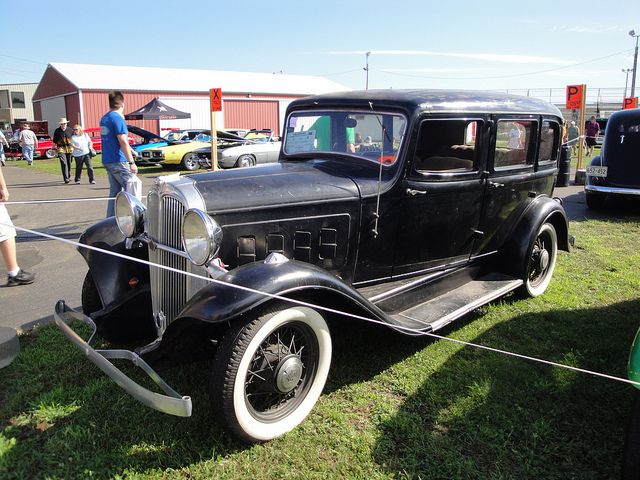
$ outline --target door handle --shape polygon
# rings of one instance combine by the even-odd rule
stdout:
[[[427,193],[427,191],[411,189],[412,188],[407,188],[406,193],[411,196],[422,195],[428,194]]]
[[[489,181],[488,184],[490,188],[500,188],[506,186],[502,183],[494,182],[493,181]]]

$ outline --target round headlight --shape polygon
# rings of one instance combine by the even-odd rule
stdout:
[[[117,194],[115,201],[115,213],[117,225],[121,232],[126,237],[132,237],[139,234],[143,231],[145,207],[136,197],[126,192],[122,191]]]
[[[183,218],[182,227],[182,240],[184,249],[192,262],[197,265],[203,265],[216,256],[219,249],[222,238],[222,229],[211,217],[201,210],[195,209],[191,209],[186,212]]]

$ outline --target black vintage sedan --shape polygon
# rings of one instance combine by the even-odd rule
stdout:
[[[87,356],[125,390],[145,405],[170,414],[189,417],[192,401],[169,387],[148,365],[171,364],[198,355],[211,356],[210,387],[211,405],[226,428],[248,443],[273,439],[296,427],[312,409],[324,387],[331,364],[332,336],[328,320],[359,322],[363,329],[373,321],[401,334],[416,335],[437,330],[482,305],[514,291],[526,296],[540,296],[551,282],[558,250],[570,249],[566,213],[552,195],[559,154],[562,117],[556,106],[530,98],[482,92],[373,90],[310,97],[292,102],[287,111],[279,162],[256,169],[247,168],[159,178],[147,197],[146,206],[127,193],[117,195],[116,215],[95,225],[82,234],[80,251],[89,266],[82,292],[83,314],[72,310],[60,300],[55,309],[56,323]],[[137,345],[136,350],[95,350],[66,325],[74,317],[84,321],[106,340]],[[110,363],[113,358],[127,358],[148,372],[165,394],[143,388]]]
[[[640,198],[640,109],[631,109],[613,113],[609,119],[606,127],[601,155],[594,157],[586,170],[587,179],[585,186],[586,201],[588,207],[594,209],[603,207],[607,196],[623,196]]]

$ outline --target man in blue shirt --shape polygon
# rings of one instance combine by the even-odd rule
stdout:
[[[109,92],[109,103],[110,111],[103,116],[100,122],[100,126],[102,145],[102,162],[107,172],[110,186],[109,197],[113,198],[126,187],[127,180],[136,174],[138,170],[133,159],[132,152],[128,142],[128,131],[123,114],[124,108],[124,96],[120,91]],[[115,212],[114,200],[108,200],[107,217],[114,216]]]

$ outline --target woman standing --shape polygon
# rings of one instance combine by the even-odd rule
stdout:
[[[83,165],[87,164],[87,171],[90,183],[95,185],[94,174],[94,170],[92,164],[90,153],[92,149],[92,144],[91,140],[87,134],[85,134],[83,128],[77,123],[73,128],[73,133],[71,139],[73,150],[72,154],[75,160],[76,165],[75,176],[75,184],[80,184]]]

